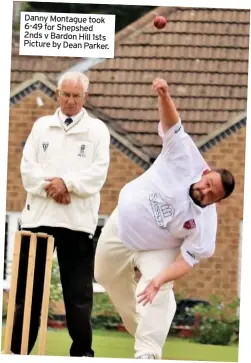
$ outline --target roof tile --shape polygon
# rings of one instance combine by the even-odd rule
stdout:
[[[162,77],[167,80],[171,94],[176,104],[186,130],[196,140],[207,135],[227,122],[229,118],[246,109],[247,101],[249,33],[250,11],[242,9],[173,8],[159,7],[123,30],[116,37],[115,59],[108,59],[94,66],[88,73],[91,81],[90,92],[90,102],[108,115],[131,135],[137,138],[142,144],[141,149],[156,156],[159,152],[161,145],[157,130],[158,116],[156,96],[151,89],[152,80],[156,77]],[[166,16],[168,20],[167,26],[162,30],[156,30],[153,26],[153,19],[156,14]],[[106,85],[100,94],[100,84]]]
[[[115,58],[102,61],[91,68],[88,73],[90,79],[89,98],[90,105],[112,118],[120,128],[128,137],[138,141],[137,147],[142,151],[155,157],[161,150],[161,141],[157,133],[158,114],[157,107],[157,99],[151,87],[153,79],[157,77],[162,77],[168,81],[171,94],[176,104],[186,130],[195,141],[209,134],[226,123],[232,117],[246,109],[247,103],[248,68],[248,57],[250,18],[250,11],[243,9],[172,8],[164,7],[159,7],[148,13],[137,21],[131,24],[116,35]],[[32,76],[35,71],[44,72],[54,83],[57,75],[80,62],[81,58],[59,57],[27,57],[18,55],[18,37],[13,35],[12,70],[11,79],[12,87]],[[163,30],[154,29],[153,20],[157,13],[168,18],[168,24]]]
[[[77,63],[81,61],[81,58],[72,57],[51,57],[25,56],[19,55],[19,35],[16,33],[14,33],[12,39],[12,49],[11,72],[11,87],[12,89],[22,82],[32,77],[35,72],[41,72],[47,75],[49,79],[55,82],[57,75],[71,67]]]

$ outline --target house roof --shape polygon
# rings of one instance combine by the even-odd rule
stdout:
[[[151,88],[152,80],[156,77],[164,77],[169,84],[170,92],[180,113],[185,129],[197,143],[206,138],[217,130],[221,130],[231,119],[246,110],[247,102],[249,34],[250,10],[234,9],[178,8],[159,7],[155,9],[121,31],[116,35],[115,58],[102,61],[91,68],[88,73],[90,80],[90,91],[89,106],[105,117],[108,117],[135,146],[151,158],[155,158],[159,154],[161,147],[161,140],[157,134],[158,113],[157,108],[157,99]],[[157,13],[168,18],[168,25],[162,30],[156,30],[153,26],[153,20]]]
[[[12,49],[11,72],[11,91],[17,86],[28,79],[33,77],[34,73],[39,72],[43,72],[48,78],[52,82],[56,83],[58,75],[63,72],[76,65],[77,63],[82,61],[82,59],[78,57],[66,57],[32,56],[19,56],[19,33],[13,33],[12,40]]]
[[[85,106],[91,116],[98,117],[105,122],[109,130],[111,137],[111,144],[127,155],[132,160],[144,169],[147,169],[152,163],[154,158],[147,154],[143,153],[141,145],[139,142],[137,143],[132,135],[129,135],[108,116],[99,113],[98,109],[93,109],[87,102]],[[40,90],[50,97],[56,100],[56,87],[43,73],[35,73],[32,78],[28,79],[11,91],[10,98],[10,106],[17,104],[22,101],[22,99],[30,94],[34,91]],[[246,126],[246,111],[241,113],[240,113],[220,128],[200,140],[201,141],[196,143],[200,151],[204,152],[213,147],[222,140],[239,130],[241,128]]]
[[[90,116],[99,117],[105,122],[109,130],[111,137],[111,144],[118,148],[121,151],[126,154],[129,158],[135,162],[144,169],[146,169],[150,166],[151,162],[150,157],[142,153],[142,151],[133,144],[130,139],[130,135],[128,138],[123,135],[123,130],[118,126],[111,121],[109,117],[100,117],[101,116],[98,112],[89,107],[87,102],[84,107],[88,110]],[[35,91],[39,90],[56,101],[56,85],[49,80],[45,74],[41,73],[34,73],[32,78],[26,80],[11,90],[10,97],[10,106],[17,104],[22,101],[22,99],[30,94]]]

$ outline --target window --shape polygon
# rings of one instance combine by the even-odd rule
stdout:
[[[108,216],[99,216],[98,224],[94,235],[93,238],[93,239],[95,246],[95,250],[96,248],[96,247],[99,237],[101,233],[101,231],[106,222],[108,218]]]
[[[15,233],[20,227],[20,221],[21,213],[19,212],[9,212],[6,214],[5,231],[5,237],[4,258],[4,274],[3,278],[4,288],[7,289],[9,288],[10,282],[11,273],[11,269],[13,254],[14,245]]]
[[[238,296],[240,299],[240,295],[241,279],[241,270],[242,254],[242,239],[243,225],[243,221],[241,221],[240,224],[239,242],[239,250],[238,267]]]
[[[99,218],[98,225],[95,232],[93,239],[95,247],[95,250],[102,229],[106,222],[108,218],[107,216],[100,216]],[[103,292],[105,291],[102,286],[97,283],[94,277],[93,278],[93,286],[94,292]]]
[[[5,233],[5,237],[4,260],[4,270],[3,275],[4,285],[4,289],[9,289],[11,273],[12,260],[13,256],[15,232],[20,229],[20,224],[21,212],[7,212],[6,216]],[[95,245],[95,249],[102,229],[106,222],[109,216],[99,216],[98,225],[95,232],[93,239]],[[94,292],[100,292],[105,290],[98,284],[96,282],[93,277],[94,288]]]
[[[8,216],[6,216],[5,228],[5,232],[4,249],[4,264],[3,275],[3,279],[6,280],[7,272],[7,247],[8,241],[7,243],[7,238],[8,234],[7,236],[8,220]]]

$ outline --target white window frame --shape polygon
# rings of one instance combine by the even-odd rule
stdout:
[[[19,224],[21,217],[21,212],[6,212],[6,219],[8,219],[7,229],[7,239],[6,270],[6,279],[3,280],[3,289],[5,290],[9,290],[10,286],[11,273],[12,263],[14,248],[15,232],[18,230]],[[109,216],[105,215],[99,215],[98,226],[104,226]],[[105,291],[103,287],[97,283],[93,283],[93,289],[94,293],[98,293],[103,292]],[[55,255],[56,257],[56,252]]]
[[[99,284],[95,282],[93,284],[93,292],[96,293],[101,293],[105,292],[105,289]],[[109,217],[106,215],[99,215],[98,226],[104,226],[107,221]]]
[[[4,279],[3,284],[3,288],[7,290],[9,289],[10,284],[11,272],[14,247],[15,234],[18,229],[21,216],[21,212],[7,212],[6,214],[6,218],[8,221],[6,235],[7,233],[7,243],[6,264],[6,279]]]
[[[242,249],[243,231],[243,220],[240,221],[239,232],[239,241],[238,258],[238,283],[237,290],[238,296],[240,299],[241,293],[241,273],[242,255]]]

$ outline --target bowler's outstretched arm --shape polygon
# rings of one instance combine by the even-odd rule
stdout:
[[[167,82],[163,79],[157,78],[153,81],[153,90],[157,92],[158,96],[158,103],[159,115],[162,126],[164,133],[168,131],[168,129],[175,125],[179,120],[179,115],[177,111],[176,107],[169,93]]]

